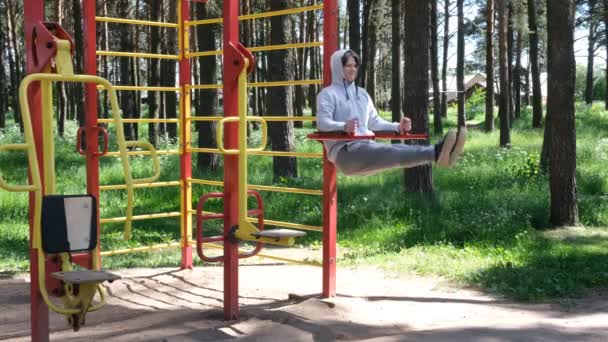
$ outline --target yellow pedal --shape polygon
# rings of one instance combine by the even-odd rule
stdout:
[[[235,237],[242,240],[257,242],[262,242],[270,244],[286,246],[292,246],[295,242],[295,238],[304,236],[307,234],[301,231],[286,229],[273,229],[260,231],[252,224],[248,222],[244,225],[240,225],[238,230],[235,233]]]

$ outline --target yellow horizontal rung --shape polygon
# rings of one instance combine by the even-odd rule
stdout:
[[[221,154],[221,152],[219,149],[215,148],[189,148],[188,147],[187,152],[196,153],[210,153]]]
[[[207,185],[214,186],[218,186],[223,187],[223,183],[222,181],[204,180],[200,179],[196,179],[188,178],[188,180],[186,180],[192,184]]]
[[[264,18],[275,16],[285,15],[305,12],[307,11],[318,10],[323,9],[323,4],[319,4],[317,5],[307,6],[277,11],[273,11],[254,14],[242,15],[237,18],[240,20],[248,20]],[[211,24],[223,23],[223,18],[213,18],[211,19],[207,19],[187,22],[186,25],[191,26]]]
[[[252,151],[247,153],[250,155],[259,155],[270,156],[293,157],[297,157],[316,158],[320,158],[324,155],[321,153],[295,152],[275,151],[274,151]]]
[[[144,183],[134,184],[133,188],[145,188],[162,187],[175,186],[179,186],[181,185],[181,181],[170,181],[168,182],[164,182]],[[100,191],[117,190],[122,190],[127,188],[128,187],[124,184],[121,184],[117,185],[100,185],[99,188]]]
[[[186,90],[193,89],[222,89],[224,85],[220,84],[200,84],[198,85],[186,85]]]
[[[188,121],[219,121],[223,119],[223,117],[219,116],[200,116],[192,117],[192,116],[185,119]]]
[[[149,91],[154,91],[173,92],[177,92],[180,90],[179,87],[171,87],[149,86],[138,86],[120,85],[117,85],[113,86],[114,90],[133,91],[140,91],[144,90]],[[96,88],[100,90],[105,90],[104,86],[100,85]]]
[[[178,150],[160,150],[156,151],[157,156],[158,155],[173,155],[180,154],[182,153]],[[149,155],[152,153],[148,150],[142,150],[140,151],[129,151],[128,150],[127,155],[131,156],[142,155]],[[120,156],[119,152],[109,152],[102,156],[105,157],[113,157]]]
[[[293,121],[316,121],[316,117],[310,116],[263,116],[263,119],[268,122],[274,122]]]
[[[126,119],[121,119],[122,123],[179,123],[179,119],[158,119],[142,118],[138,119],[128,118],[124,118]],[[112,124],[114,123],[114,119],[98,119],[98,123],[105,123]]]
[[[249,51],[254,52],[269,51],[289,49],[293,49],[313,47],[319,47],[324,44],[321,42],[311,42],[309,43],[292,43],[288,44],[270,45],[264,46],[248,47]]]
[[[271,220],[264,219],[264,225],[274,226],[297,229],[313,231],[323,231],[323,227],[319,226],[316,226],[300,224],[288,222],[279,221]],[[257,218],[247,218],[247,221],[254,223],[257,223]]]
[[[317,195],[322,196],[323,194],[321,190],[308,189],[294,188],[280,187],[272,186],[256,185],[248,184],[248,189],[260,191],[268,191],[286,193],[295,193],[309,195]],[[205,185],[214,186],[223,186],[223,182],[221,181],[204,180],[196,179],[189,178],[188,181],[193,184]]]
[[[139,25],[150,26],[165,27],[174,28],[178,28],[178,24],[174,23],[159,22],[151,21],[138,20],[128,19],[109,17],[104,17],[96,16],[95,19],[98,22],[118,23],[125,24]]]
[[[138,247],[123,249],[107,251],[103,251],[99,254],[102,256],[108,256],[124,254],[139,252],[160,250],[177,247],[181,245],[178,241],[173,243],[169,243],[152,245],[150,246]]]
[[[191,58],[195,57],[214,56],[221,55],[223,54],[223,50],[214,50],[210,51],[192,52],[186,54],[186,57]]]
[[[286,81],[264,82],[248,83],[249,88],[250,87],[264,87],[287,86],[291,86],[310,85],[323,84],[323,80],[318,79],[320,80],[302,80]]]
[[[318,262],[294,259],[283,257],[276,256],[262,253],[259,253],[255,255],[257,257],[274,260],[287,262],[295,264],[315,266],[322,266],[322,263]],[[210,243],[203,243],[203,246],[214,249],[223,249],[223,245]],[[191,241],[191,244],[196,244],[196,241]],[[240,252],[248,252],[241,249]]]
[[[164,59],[179,60],[179,55],[159,54],[144,53],[130,52],[124,52],[110,51],[98,50],[95,55],[102,56],[127,57],[147,58],[156,59]]]
[[[140,215],[134,215],[131,220],[143,220],[163,218],[180,217],[182,212],[169,212],[167,213],[148,214]],[[125,222],[127,217],[116,217],[114,218],[105,218],[100,220],[100,224],[112,223]]]

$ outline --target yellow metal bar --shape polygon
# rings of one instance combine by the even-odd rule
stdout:
[[[186,88],[187,91],[191,89],[222,89],[224,85],[220,84],[200,84],[198,85],[187,85]]]
[[[268,18],[268,17],[284,15],[300,13],[310,11],[323,9],[323,4],[316,4],[318,5],[307,6],[277,11],[273,11],[254,14],[242,15],[237,18],[240,20],[248,20],[264,18]],[[204,25],[209,24],[214,24],[223,23],[223,18],[213,18],[211,19],[200,20],[188,22],[188,26]]]
[[[216,56],[221,55],[223,54],[223,50],[214,50],[210,51],[194,52],[188,54],[187,56],[190,58],[208,56]]]
[[[181,182],[179,181],[170,181],[168,182],[160,182],[144,183],[134,184],[134,188],[147,188],[162,187],[177,186],[181,186]],[[122,190],[126,189],[126,185],[124,184],[119,184],[115,185],[103,185],[99,186],[99,190],[101,191],[118,190]]]
[[[187,121],[191,122],[198,121],[219,121],[223,119],[223,117],[219,116],[196,116],[194,117],[189,117]]]
[[[169,212],[167,213],[148,214],[142,215],[133,215],[130,219],[134,221],[137,220],[143,220],[163,218],[180,217],[182,212]],[[102,224],[113,223],[124,222],[128,219],[125,217],[115,217],[113,218],[104,218],[99,221]]]
[[[41,97],[41,112],[42,136],[44,181],[44,193],[50,195],[56,194],[56,182],[55,159],[54,128],[52,94],[52,81],[47,79],[40,81]],[[50,65],[45,72],[50,72]]]
[[[180,119],[150,119],[145,118],[141,119],[122,119],[123,123],[178,123]],[[105,123],[112,124],[114,120],[110,119],[98,119],[98,123]]]
[[[113,51],[97,50],[96,53],[97,56],[102,56],[125,57],[147,58],[154,59],[164,59],[179,60],[179,55],[162,54],[140,53],[134,52],[123,52]]]
[[[129,91],[139,91],[143,90],[152,91],[175,92],[179,91],[179,87],[172,87],[150,86],[133,86],[123,85],[119,85],[117,86],[113,86],[114,90]],[[97,86],[98,91],[99,90],[104,90],[104,86]]]
[[[308,43],[293,43],[285,44],[271,45],[251,47],[247,48],[252,52],[272,51],[276,50],[295,49],[313,47],[319,47],[324,44],[321,42],[312,42]]]
[[[264,225],[284,227],[287,228],[292,228],[305,230],[316,231],[323,231],[323,227],[319,226],[316,226],[300,224],[296,223],[281,221],[270,220],[264,219]],[[253,223],[257,223],[257,218],[252,217],[247,219],[248,221]]]
[[[323,156],[322,153],[318,153],[298,152],[294,152],[274,151],[258,151],[249,153],[253,155],[274,156],[296,157],[316,158],[320,158]]]
[[[306,195],[317,195],[322,196],[322,192],[321,190],[294,188],[281,187],[271,186],[258,185],[248,184],[248,188],[251,189],[261,191],[268,191],[286,193],[294,193]],[[194,184],[223,187],[223,181],[218,181],[195,179],[190,178],[188,181],[193,184]]]
[[[312,85],[319,85],[323,84],[323,80],[301,80],[285,81],[263,82],[249,83],[249,87],[266,87],[285,86],[289,86]]]
[[[215,153],[219,154],[224,153],[219,150],[220,149],[214,148],[188,148],[188,152],[195,153]]]
[[[268,122],[275,122],[294,121],[316,121],[316,117],[310,116],[263,116],[264,120]]]
[[[158,150],[160,151],[156,151],[156,155],[176,155],[182,153],[178,150]],[[128,151],[127,154],[128,156],[145,155],[149,155],[153,154],[149,151],[144,150],[140,151]],[[108,152],[108,153],[103,156],[105,157],[110,157],[119,156],[121,152]]]
[[[152,26],[172,28],[178,28],[178,24],[174,23],[162,22],[149,21],[139,20],[127,19],[110,17],[106,17],[96,16],[94,21],[101,22],[112,23],[129,24],[133,25]]]

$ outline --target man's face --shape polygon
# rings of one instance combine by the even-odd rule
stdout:
[[[355,60],[352,56],[349,56],[346,63],[343,68],[345,81],[346,80],[352,82],[356,79],[358,70],[358,66],[356,61]]]

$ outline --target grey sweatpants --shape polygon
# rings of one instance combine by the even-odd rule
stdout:
[[[347,143],[338,153],[335,162],[336,167],[346,175],[369,175],[377,173],[381,171],[393,168],[408,168],[427,164],[435,160],[435,153],[433,145],[424,145],[387,144],[371,141],[355,141]]]

